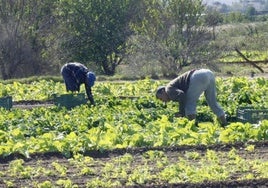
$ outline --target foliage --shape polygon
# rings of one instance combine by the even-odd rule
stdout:
[[[211,150],[205,150],[202,152],[191,151],[172,153],[165,153],[164,151],[150,150],[144,152],[140,155],[127,153],[120,155],[113,156],[107,160],[102,160],[98,158],[93,158],[79,154],[75,155],[71,158],[50,163],[43,163],[41,159],[36,165],[31,162],[26,162],[21,159],[15,159],[5,166],[5,172],[0,172],[1,180],[9,187],[14,187],[19,180],[28,181],[26,186],[41,187],[77,187],[81,186],[81,178],[88,187],[114,187],[137,186],[150,184],[156,186],[171,183],[195,183],[219,181],[233,181],[234,179],[244,180],[248,180],[268,177],[267,170],[268,164],[267,159],[251,157],[246,160],[245,155],[251,156],[253,151],[246,148],[254,148],[254,144],[244,148],[232,148],[223,151]],[[47,180],[44,181],[45,176]]]
[[[250,60],[258,61],[262,61],[263,60],[268,59],[268,52],[266,51],[257,51],[252,50],[250,51],[244,51],[240,52],[243,53],[247,59],[248,58]],[[236,53],[234,52],[229,54],[227,55],[229,56],[226,56],[220,60],[223,62],[245,62],[245,60]]]
[[[215,21],[219,23],[222,18],[215,12],[210,16],[213,20],[204,18],[205,5],[199,0],[184,1],[180,0],[120,0],[110,1],[83,0],[79,1],[61,0],[45,0],[41,1],[35,0],[24,1],[0,0],[0,7],[0,69],[2,79],[9,79],[42,75],[58,75],[61,65],[69,61],[80,61],[96,72],[108,75],[114,75],[118,66],[123,63],[131,65],[138,65],[136,69],[144,74],[150,73],[153,77],[160,73],[166,76],[173,76],[184,66],[191,64],[210,64],[215,67],[214,63],[221,55],[225,55],[226,48],[232,51],[234,46],[246,51],[266,51],[267,32],[265,18],[259,23],[255,22],[250,24],[257,27],[246,26],[246,33],[240,28],[234,32],[224,29],[230,25],[216,28]],[[245,14],[231,13],[222,17],[230,23],[234,22],[240,27],[237,22],[246,20]]]
[[[193,0],[189,1],[177,0],[164,1],[158,0],[145,1],[143,5],[141,21],[132,23],[132,28],[135,32],[137,40],[131,40],[130,53],[134,53],[131,57],[129,61],[133,64],[139,63],[141,61],[137,57],[145,55],[143,63],[142,62],[143,68],[146,61],[146,66],[152,62],[151,69],[153,69],[158,65],[164,75],[172,76],[178,72],[182,67],[193,63],[210,62],[207,52],[212,38],[209,31],[204,27],[203,20],[201,16],[204,11],[204,6],[200,0]],[[211,51],[214,48],[210,48]]]
[[[159,101],[154,96],[155,89],[160,85],[164,85],[164,81],[154,81],[149,79],[145,79],[134,82],[109,83],[105,82],[96,83],[93,91],[95,96],[96,106],[82,105],[69,110],[55,106],[47,108],[41,107],[30,110],[24,109],[14,108],[10,110],[1,109],[2,115],[0,119],[0,135],[1,139],[0,154],[4,156],[14,153],[19,153],[29,157],[32,153],[47,152],[60,152],[68,156],[74,153],[82,153],[91,149],[107,149],[146,146],[167,146],[187,144],[210,144],[224,142],[224,143],[240,141],[267,140],[267,135],[266,131],[267,125],[267,121],[263,121],[257,126],[250,124],[236,123],[232,123],[224,130],[220,127],[206,104],[203,95],[198,103],[198,118],[200,122],[210,121],[206,123],[201,123],[197,128],[194,123],[183,118],[177,118],[173,115],[178,109],[177,104],[172,102],[166,105]],[[219,90],[218,95],[218,100],[230,117],[235,117],[238,106],[244,106],[251,105],[257,108],[268,108],[266,92],[268,88],[267,81],[263,78],[259,78],[252,80],[245,78],[231,78],[227,79],[217,79],[217,85]],[[8,94],[13,96],[14,100],[43,100],[48,98],[55,93],[64,93],[64,84],[51,81],[38,81],[29,85],[15,82],[14,84],[0,85],[5,95]]]
[[[168,82],[148,79],[126,82],[97,82],[93,89],[95,97],[96,106],[82,105],[69,110],[55,106],[49,107],[40,107],[29,109],[12,108],[11,110],[0,109],[0,156],[4,158],[13,155],[22,155],[27,158],[39,153],[54,152],[59,152],[66,156],[66,160],[63,164],[56,160],[42,165],[42,160],[34,167],[31,162],[27,162],[21,159],[14,159],[5,167],[5,171],[0,172],[0,177],[3,183],[10,187],[14,187],[17,179],[29,180],[29,185],[36,187],[52,187],[56,186],[71,187],[79,187],[76,180],[82,177],[89,187],[110,187],[142,185],[148,183],[178,183],[228,180],[237,177],[241,179],[251,179],[257,177],[267,178],[267,161],[253,158],[246,160],[240,155],[241,148],[228,151],[221,151],[208,150],[202,153],[192,151],[184,152],[178,152],[176,157],[171,160],[169,155],[162,151],[155,150],[143,152],[137,164],[137,155],[128,153],[102,162],[97,158],[93,158],[83,155],[96,148],[100,151],[121,148],[144,147],[148,146],[160,148],[165,146],[222,144],[268,140],[268,120],[261,121],[257,124],[244,123],[234,120],[225,128],[220,127],[210,109],[207,107],[203,95],[198,102],[198,110],[200,123],[196,127],[195,123],[184,118],[176,118],[173,114],[177,111],[178,107],[176,103],[164,104],[155,98],[154,92],[157,87]],[[268,107],[267,99],[268,81],[264,78],[251,79],[247,78],[217,78],[218,101],[229,114],[235,116],[235,112],[238,106],[252,105],[257,108]],[[17,82],[0,85],[1,93],[12,95],[15,100],[43,100],[55,93],[65,93],[64,83],[41,80],[30,84]],[[255,145],[247,145],[245,152],[251,153],[256,150]],[[34,181],[39,177],[43,181]],[[44,182],[44,177],[48,178]]]
[[[223,17],[218,11],[214,10],[208,10],[207,9],[206,14],[204,17],[204,21],[207,26],[212,27],[213,31],[212,29],[213,35],[213,40],[217,39],[216,38],[216,34],[215,32],[216,26],[221,25],[223,21]]]
[[[62,22],[65,26],[63,32],[67,35],[63,41],[63,46],[68,49],[67,55],[69,60],[73,60],[83,62],[95,62],[99,64],[107,75],[114,75],[116,65],[121,61],[124,48],[125,42],[131,33],[128,27],[129,20],[131,16],[130,14],[133,3],[132,0],[118,0],[116,1],[108,0],[104,2],[95,0],[89,1],[78,1],[62,0],[60,7],[60,14]]]
[[[1,26],[0,33],[0,68],[2,79],[8,79],[17,77],[18,74],[25,77],[34,74],[42,74],[46,68],[48,59],[46,59],[45,51],[49,49],[46,44],[52,31],[55,20],[53,16],[53,12],[55,8],[55,0],[37,1],[39,0],[26,1],[0,0],[0,22]]]
[[[206,32],[202,27],[201,20],[201,16],[204,10],[204,6],[200,0],[192,0],[188,1],[180,0],[173,0],[169,2],[168,11],[171,17],[171,20],[174,25],[174,29],[171,35],[167,40],[167,44],[165,44],[169,47],[172,57],[176,60],[178,60],[181,66],[185,66],[186,64],[190,63],[190,58],[195,58],[193,54],[198,52],[197,48],[198,48],[203,44],[205,40]]]

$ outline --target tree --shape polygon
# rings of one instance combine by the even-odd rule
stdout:
[[[254,16],[255,16],[257,12],[255,8],[251,6],[247,8],[246,13],[246,18],[250,20],[250,21],[254,21]]]
[[[212,27],[213,31],[213,40],[217,39],[216,38],[215,30],[217,25],[218,25],[223,22],[223,16],[221,16],[221,15],[218,11],[214,10],[210,10],[206,12],[205,19],[205,24],[210,27]]]
[[[0,3],[0,16],[1,20],[0,41],[0,61],[1,75],[3,79],[7,79],[13,77],[17,70],[19,66],[25,62],[27,57],[28,52],[30,49],[28,46],[27,41],[25,41],[22,33],[23,27],[19,18],[23,13],[24,1],[17,2],[10,0],[2,0]]]
[[[134,35],[128,41],[128,57],[127,61],[131,68],[134,68],[130,71],[137,75],[144,76],[144,74],[149,74],[153,77],[160,73],[164,74],[164,76],[174,76],[175,73],[172,70],[176,71],[176,65],[170,56],[170,52],[165,43],[166,40],[169,35],[169,33],[172,23],[169,17],[167,9],[169,1],[155,0],[142,0],[136,6],[140,10],[136,11],[136,16],[131,21],[131,28],[134,32]],[[140,70],[145,70],[144,73]]]
[[[146,12],[142,21],[142,24],[136,24],[136,30],[141,34],[149,36],[153,43],[159,43],[155,46],[163,45],[160,49],[168,49],[164,56],[160,56],[158,60],[162,64],[163,70],[168,67],[170,74],[176,74],[184,66],[186,66],[192,63],[210,62],[207,55],[209,53],[208,50],[212,36],[209,30],[203,24],[203,18],[202,18],[205,8],[201,0],[149,0],[144,3]],[[162,54],[160,51],[158,54]]]
[[[51,9],[52,11],[55,0],[38,1],[40,0],[22,0],[18,1],[12,0],[0,0],[0,25],[1,23],[0,32],[0,63],[1,75],[3,79],[10,79],[10,78],[26,76],[40,74],[45,66],[45,61],[42,60],[42,54],[45,50],[46,46],[44,40],[48,34],[44,31],[50,31],[52,23]]]
[[[95,62],[100,66],[105,74],[110,75],[114,75],[116,66],[120,64],[123,58],[125,47],[125,43],[127,39],[131,34],[129,27],[129,20],[131,16],[131,9],[133,7],[135,0],[107,0],[103,1],[97,0],[84,0],[78,1],[62,0],[60,15],[64,26],[63,32],[66,33],[63,39],[62,47],[63,46],[66,53],[67,59],[83,62]]]
[[[202,21],[201,17],[204,12],[204,6],[201,0],[191,0],[187,1],[183,0],[170,0],[169,5],[169,13],[172,20],[173,26],[172,30],[166,44],[169,48],[172,56],[180,65],[180,67],[185,66],[188,64],[197,60],[196,58],[198,55],[199,51],[206,42],[206,37],[207,32],[203,26],[202,28]]]

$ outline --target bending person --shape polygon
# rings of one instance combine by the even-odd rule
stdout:
[[[218,118],[222,126],[228,125],[226,120],[224,111],[218,103],[216,97],[216,87],[215,78],[213,72],[207,69],[200,69],[198,70],[192,70],[184,73],[168,83],[167,86],[161,86],[157,89],[156,93],[156,97],[164,102],[173,101],[179,102],[179,112],[174,115],[177,117],[186,117],[190,120],[196,119],[196,110],[197,102],[202,93],[204,92],[206,100],[209,106],[213,112]]]
[[[61,69],[61,73],[63,77],[66,87],[67,92],[70,91],[74,92],[77,91],[79,92],[80,90],[80,86],[81,84],[85,84],[85,88],[88,99],[91,103],[93,105],[95,104],[91,89],[94,85],[96,78],[95,74],[93,72],[89,71],[87,67],[80,63],[76,62],[72,62],[64,65],[63,66]]]

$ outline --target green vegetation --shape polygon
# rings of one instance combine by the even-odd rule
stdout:
[[[182,118],[175,118],[172,113],[176,112],[178,107],[176,103],[172,103],[168,106],[156,100],[154,96],[155,89],[164,81],[154,81],[149,79],[145,79],[134,82],[116,82],[112,83],[102,82],[97,83],[94,87],[94,93],[96,100],[96,106],[84,105],[69,110],[55,106],[47,108],[42,107],[29,110],[14,108],[9,111],[1,109],[0,127],[1,131],[1,138],[0,155],[5,156],[15,153],[20,153],[27,157],[34,153],[51,152],[60,152],[70,157],[71,153],[82,153],[91,149],[105,149],[135,147],[146,146],[166,146],[188,144],[199,144],[230,143],[240,141],[245,142],[251,140],[267,140],[267,121],[261,121],[257,127],[253,124],[236,122],[231,123],[226,129],[220,127],[215,117],[206,105],[203,97],[199,102],[198,109],[198,119],[202,122],[209,122],[196,127],[193,122],[187,120]],[[218,98],[220,103],[226,111],[230,120],[235,117],[238,106],[246,106],[250,105],[256,108],[268,108],[267,97],[267,80],[263,78],[252,79],[244,78],[230,78],[228,79],[218,79],[217,84],[219,89]],[[12,84],[0,85],[2,93],[12,95],[14,100],[43,100],[51,98],[54,93],[64,93],[64,83],[49,81],[38,81],[30,84],[24,84],[16,82]]]
[[[166,83],[167,81],[157,81],[147,78],[139,81],[109,82],[97,82],[93,89],[95,97],[96,107],[89,104],[82,105],[69,110],[55,106],[22,109],[14,107],[10,110],[0,109],[0,155],[2,159],[12,156],[23,156],[29,159],[36,154],[53,153],[61,153],[66,157],[65,162],[54,160],[49,163],[44,164],[41,157],[35,164],[22,159],[13,159],[5,166],[5,170],[0,172],[0,178],[6,187],[15,187],[19,180],[35,187],[79,187],[78,180],[82,181],[89,187],[111,187],[141,185],[148,183],[158,184],[165,183],[199,183],[205,181],[212,181],[229,180],[235,177],[240,180],[260,178],[267,178],[267,160],[253,157],[247,160],[243,157],[257,150],[254,145],[245,143],[256,141],[268,141],[268,120],[263,120],[255,124],[238,122],[235,118],[237,107],[250,105],[256,108],[268,107],[267,99],[268,81],[264,78],[257,78],[253,79],[242,77],[239,78],[218,78],[217,82],[219,102],[227,112],[231,123],[225,128],[220,127],[215,117],[206,105],[203,95],[198,105],[198,118],[200,122],[197,127],[195,123],[184,118],[177,118],[172,114],[178,110],[178,105],[172,102],[166,105],[155,98],[154,93],[158,86]],[[85,153],[95,150],[102,151],[115,149],[143,147],[168,147],[186,145],[199,145],[228,144],[242,142],[246,145],[244,150],[245,154],[241,154],[241,148],[224,151],[205,150],[204,153],[195,151],[178,152],[170,156],[163,151],[151,150],[144,152],[139,158],[134,154],[128,153],[104,161],[100,159],[88,157]],[[55,94],[65,93],[64,83],[50,80],[39,80],[29,84],[18,82],[0,84],[2,95],[11,95],[15,101],[22,100],[44,100],[49,99]]]
[[[229,151],[218,151],[208,150],[203,153],[191,152],[186,152],[178,153],[174,156],[169,156],[162,151],[148,151],[143,153],[140,159],[133,154],[126,154],[115,157],[111,160],[103,162],[99,159],[95,159],[90,157],[77,154],[72,158],[67,160],[63,163],[56,161],[46,166],[40,162],[40,166],[34,166],[20,159],[14,160],[6,167],[6,173],[10,176],[3,176],[4,172],[0,172],[0,177],[9,188],[16,183],[15,179],[20,178],[29,181],[27,186],[42,187],[52,187],[56,186],[65,187],[80,187],[75,183],[77,178],[81,178],[87,179],[87,187],[116,187],[127,186],[144,185],[151,182],[156,186],[161,183],[189,183],[187,182],[197,183],[205,181],[212,181],[229,180],[234,177],[238,176],[241,180],[259,178],[267,178],[268,176],[266,168],[268,167],[267,161],[252,158],[246,161],[241,153],[242,152],[249,156],[252,152],[234,148]],[[35,179],[44,177],[45,174],[48,180],[44,181],[32,181],[31,178]],[[68,178],[67,171],[72,173],[71,178]],[[59,177],[56,181],[53,177]]]
[[[242,52],[249,60],[260,61],[267,60],[268,58],[268,52],[266,51],[242,51]],[[245,62],[245,61],[242,57],[238,57],[240,56],[236,53],[234,52],[229,54],[228,55],[228,56],[221,59],[220,61],[223,62],[229,62],[234,63],[241,62]]]
[[[165,104],[155,98],[155,89],[160,85],[166,84],[167,80],[154,80],[150,78],[170,77],[190,68],[222,66],[219,62],[234,62],[244,60],[233,50],[237,48],[249,59],[255,61],[268,59],[267,48],[267,15],[256,15],[256,10],[250,7],[244,12],[234,12],[224,15],[203,5],[201,0],[110,0],[104,1],[90,0],[70,1],[38,0],[24,1],[0,0],[0,77],[0,97],[12,95],[13,101],[30,100],[51,100],[55,94],[66,94],[65,87],[59,73],[61,66],[68,61],[80,61],[98,74],[98,81],[93,89],[96,106],[86,104],[70,109],[53,106],[24,109],[14,106],[9,110],[0,107],[0,158],[5,159],[11,156],[22,156],[29,159],[36,154],[59,153],[65,156],[65,162],[54,160],[44,165],[42,159],[34,165],[22,159],[15,159],[1,166],[0,181],[7,187],[17,187],[17,177],[31,187],[79,187],[75,180],[85,178],[87,187],[112,187],[150,184],[199,182],[237,179],[238,180],[268,178],[267,170],[268,164],[265,158],[251,158],[247,160],[243,156],[252,154],[259,149],[248,142],[268,141],[268,119],[253,124],[240,122],[235,118],[238,107],[250,106],[256,109],[268,108],[268,82],[266,78],[233,77],[229,78],[217,78],[218,100],[226,112],[229,125],[224,128],[220,126],[215,116],[208,107],[203,96],[198,103],[198,126],[185,118],[177,118],[173,116],[178,109],[178,104],[173,102]],[[96,150],[101,151],[142,147],[167,147],[187,145],[204,145],[240,143],[245,143],[245,148],[235,148],[225,151],[207,150],[203,152],[195,151],[185,151],[172,156],[162,151],[149,150],[138,156],[129,152],[105,161],[84,155],[89,151]],[[255,70],[251,68],[243,68],[228,65],[215,74],[223,74],[227,72],[237,75],[247,75]],[[80,91],[85,93],[83,86]]]
[[[38,0],[24,1],[0,0],[0,75],[3,80],[33,76],[48,75],[59,75],[60,69],[63,64],[70,61],[78,61],[84,64],[99,75],[111,75],[120,74],[119,69],[125,67],[130,72],[124,72],[123,76],[132,74],[141,77],[152,76],[173,76],[179,72],[181,68],[190,65],[197,67],[207,65],[214,67],[219,61],[229,55],[233,55],[234,47],[248,53],[255,52],[265,52],[267,48],[267,16],[263,15],[261,19],[257,19],[256,11],[252,8],[245,12],[232,12],[222,16],[220,11],[205,6],[202,0],[169,0],[165,1],[159,0],[107,0],[103,2],[92,0],[71,1],[67,0],[56,1],[52,0]]]

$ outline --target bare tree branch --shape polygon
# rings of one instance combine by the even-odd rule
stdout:
[[[247,62],[252,65],[252,66],[256,68],[263,73],[264,73],[264,70],[253,62],[246,57],[245,58],[245,54],[244,56],[237,48],[235,48],[236,52],[244,59],[247,61],[245,62]]]
[[[233,64],[231,63],[236,64],[241,64],[246,62],[243,61],[223,61],[219,63],[229,64]],[[255,61],[251,61],[252,63],[259,64],[264,64],[268,63],[268,60],[257,60]]]

